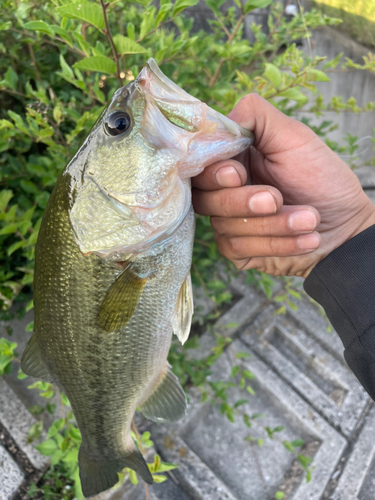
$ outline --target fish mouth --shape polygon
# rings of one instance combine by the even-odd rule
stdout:
[[[134,82],[137,88],[145,97],[148,109],[145,115],[143,126],[144,133],[149,141],[160,147],[175,147],[185,154],[186,159],[179,169],[180,178],[196,176],[206,166],[223,157],[230,158],[252,144],[254,138],[252,133],[183,90],[165,75],[160,69],[154,59],[150,58]],[[195,169],[191,168],[193,164],[197,165]],[[162,145],[159,137],[162,136]],[[154,141],[157,136],[159,141]]]

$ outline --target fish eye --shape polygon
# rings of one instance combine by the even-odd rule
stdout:
[[[122,134],[129,130],[132,123],[130,115],[124,111],[116,111],[109,116],[105,125],[107,131],[110,135],[115,136]]]

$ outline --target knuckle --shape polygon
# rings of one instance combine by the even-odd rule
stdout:
[[[213,215],[210,220],[213,228],[216,233],[221,236],[222,235],[224,234],[223,221],[223,219],[219,217],[214,217]]]

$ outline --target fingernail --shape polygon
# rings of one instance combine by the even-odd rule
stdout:
[[[315,215],[312,211],[308,210],[300,210],[290,215],[288,222],[291,229],[295,231],[311,231],[315,229],[317,221]]]
[[[310,233],[312,234],[308,234],[299,236],[297,241],[298,245],[301,250],[314,250],[319,247],[320,242],[320,238],[318,234],[316,233]]]
[[[252,196],[249,202],[249,206],[251,211],[256,214],[271,214],[276,213],[276,209],[277,209],[274,197],[267,191],[262,192],[258,192]]]
[[[218,184],[222,187],[236,187],[241,186],[241,180],[239,175],[236,169],[232,166],[226,166],[228,167],[223,167],[219,169],[216,173],[216,179]]]

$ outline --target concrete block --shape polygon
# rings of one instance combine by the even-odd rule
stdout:
[[[26,455],[33,466],[37,469],[43,469],[48,463],[48,459],[40,454],[33,446],[27,442],[28,433],[30,428],[36,421],[26,409],[18,398],[1,377],[0,380],[0,420],[2,424],[10,434],[17,445]]]
[[[231,391],[231,402],[241,399],[250,399],[249,404],[240,407],[250,415],[257,413],[266,415],[249,429],[241,422],[241,414],[232,423],[210,403],[200,404],[198,391],[192,391],[188,414],[181,422],[165,426],[152,426],[152,434],[155,445],[164,459],[178,464],[180,468],[173,472],[184,491],[194,499],[234,498],[238,500],[254,500],[271,499],[279,488],[287,494],[290,500],[319,500],[346,445],[346,439],[337,432],[310,406],[287,385],[240,340],[236,340],[214,366],[212,380],[229,380],[232,363],[238,364],[254,373],[257,379],[251,382],[257,394],[250,398],[249,393],[236,388]],[[291,441],[298,438],[304,439],[305,443],[302,453],[313,455],[313,477],[310,483],[305,484],[302,469],[298,467],[294,456],[286,450],[280,441],[285,439]],[[265,426],[273,427],[283,425],[285,430],[273,441],[266,438]],[[243,440],[248,436],[264,438],[264,444],[261,448]],[[238,360],[234,355],[246,351],[252,356],[250,360],[244,359]]]
[[[285,381],[289,384],[338,430],[348,437],[352,434],[370,398],[349,369],[330,354],[309,335],[282,316],[275,316],[274,307],[270,306],[241,334],[241,339]]]
[[[324,311],[320,311],[318,305],[310,302],[308,298],[298,301],[298,308],[295,312],[291,309],[288,310],[288,317],[293,318],[297,325],[307,332],[312,338],[334,357],[346,366],[346,362],[343,355],[344,348],[340,338],[336,332],[332,328],[328,319],[325,315]]]
[[[13,459],[6,449],[0,444],[0,500],[9,500],[16,491],[21,484],[24,478],[24,474],[20,470],[18,466]]]
[[[373,500],[375,497],[375,443],[374,439],[375,431],[375,407],[373,406],[369,414],[365,419],[365,423],[360,434],[337,485],[335,492],[329,497],[333,500]]]
[[[173,473],[188,497],[198,500],[236,500],[236,498],[219,478],[215,474],[207,464],[194,452],[172,427],[169,429],[155,425],[152,429],[152,437],[164,460],[178,464],[179,468],[173,471]]]

